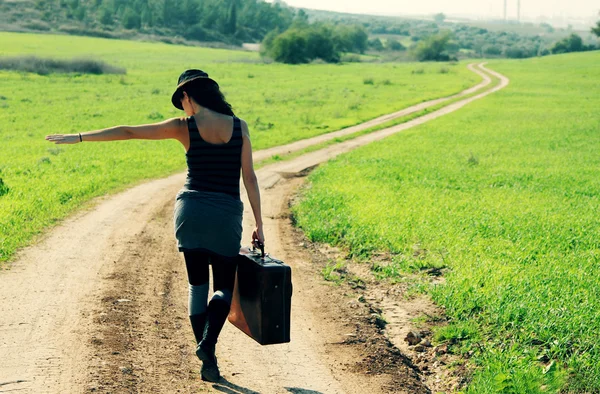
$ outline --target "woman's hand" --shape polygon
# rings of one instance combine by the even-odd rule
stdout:
[[[59,134],[57,135],[49,135],[45,137],[46,140],[50,142],[54,142],[56,144],[73,144],[81,142],[79,134],[70,134],[62,135],[64,134]]]
[[[252,239],[253,245],[255,241],[256,241],[260,242],[263,246],[265,242],[265,239],[264,234],[262,226],[255,228],[252,234]]]

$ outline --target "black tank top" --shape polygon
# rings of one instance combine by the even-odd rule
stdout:
[[[240,184],[241,154],[243,141],[240,121],[237,117],[233,117],[233,130],[231,139],[225,144],[213,144],[203,140],[198,129],[194,116],[187,118],[190,141],[190,146],[186,156],[188,171],[187,179],[185,185],[189,190],[216,192],[224,193],[240,199]]]

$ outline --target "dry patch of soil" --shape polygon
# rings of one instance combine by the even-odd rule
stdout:
[[[290,230],[298,245],[308,250],[315,272],[322,272],[324,268],[337,262],[343,262],[335,271],[330,285],[331,293],[343,294],[340,304],[348,317],[346,338],[341,345],[361,346],[367,356],[354,365],[354,369],[366,374],[387,374],[393,377],[388,387],[391,393],[405,387],[407,393],[451,393],[460,390],[468,382],[471,371],[467,359],[448,352],[448,343],[433,343],[432,333],[434,329],[447,324],[443,309],[435,305],[428,296],[410,291],[410,282],[443,283],[443,271],[435,270],[424,271],[421,275],[409,275],[399,282],[379,280],[373,275],[369,263],[353,261],[342,249],[328,245],[310,242],[299,229]],[[388,257],[382,254],[373,258],[383,265]],[[406,387],[406,381],[412,381],[414,386]]]

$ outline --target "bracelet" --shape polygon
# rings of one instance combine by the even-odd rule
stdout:
[[[81,133],[79,133],[80,141],[81,142],[82,142],[82,138]]]

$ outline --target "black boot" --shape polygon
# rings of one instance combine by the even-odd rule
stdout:
[[[212,299],[208,305],[206,326],[204,338],[200,342],[197,348],[196,353],[199,359],[203,361],[203,365],[201,371],[202,379],[211,382],[216,382],[220,380],[220,375],[215,354],[215,349],[218,337],[227,318],[230,308],[229,302],[221,299]]]
[[[198,314],[190,316],[189,317],[194,335],[195,336],[196,344],[197,346],[201,342],[204,336],[206,321],[207,313],[201,313],[203,314]]]

